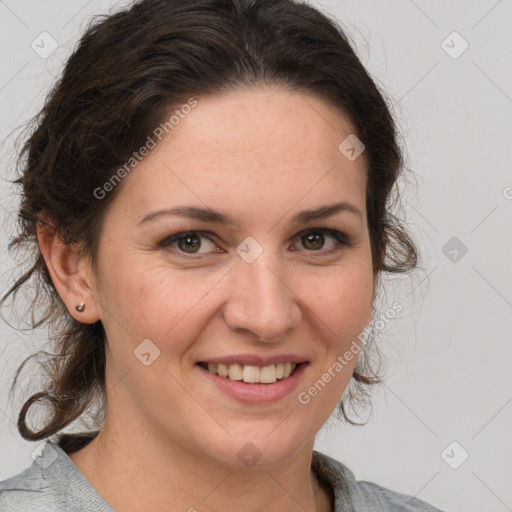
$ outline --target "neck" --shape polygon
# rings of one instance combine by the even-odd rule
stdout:
[[[147,509],[157,512],[170,510],[197,511],[244,510],[274,512],[285,510],[290,511],[327,512],[332,510],[332,492],[325,483],[319,482],[311,467],[313,441],[307,443],[286,462],[278,466],[265,469],[228,467],[185,448],[178,443],[170,441],[162,443],[162,435],[142,435],[143,430],[117,429],[107,421],[98,436],[82,449],[68,456],[99,494],[113,509],[125,512]]]

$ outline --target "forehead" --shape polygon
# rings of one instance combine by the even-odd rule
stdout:
[[[239,211],[255,206],[268,209],[273,205],[282,211],[300,201],[303,208],[321,203],[352,199],[364,211],[366,179],[366,166],[364,155],[353,161],[346,158],[338,147],[353,131],[349,120],[331,105],[311,94],[264,88],[249,88],[206,97],[197,97],[197,105],[180,118],[169,133],[148,156],[144,158],[124,180],[122,196],[129,199],[134,213],[141,213],[149,208],[171,206],[176,200],[193,202],[224,209],[231,206]]]

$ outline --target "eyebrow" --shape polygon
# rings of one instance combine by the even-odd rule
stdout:
[[[139,226],[163,216],[178,216],[192,219],[207,223],[221,223],[229,226],[238,227],[240,223],[235,217],[215,210],[198,206],[183,205],[167,209],[158,210],[145,215],[138,223]],[[291,220],[291,224],[296,225],[333,216],[341,212],[348,212],[354,214],[363,220],[363,216],[359,208],[350,203],[345,201],[321,207],[317,209],[304,210],[295,214]]]

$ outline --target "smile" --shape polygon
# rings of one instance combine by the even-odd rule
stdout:
[[[297,363],[291,362],[279,363],[261,367],[252,365],[213,363],[200,362],[199,365],[206,369],[212,374],[235,381],[242,381],[246,383],[261,384],[271,384],[289,377],[297,367]]]

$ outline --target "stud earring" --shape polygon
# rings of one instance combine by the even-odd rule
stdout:
[[[83,312],[85,308],[85,303],[81,303],[75,306],[76,311],[81,312]]]

